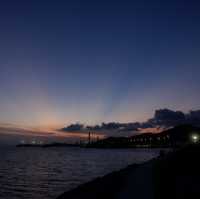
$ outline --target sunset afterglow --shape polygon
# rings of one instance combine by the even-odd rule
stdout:
[[[104,122],[144,122],[153,116],[155,110],[165,108],[187,112],[200,109],[199,100],[199,83],[200,63],[198,50],[199,38],[199,25],[195,17],[199,13],[195,6],[186,14],[187,6],[174,5],[180,12],[177,18],[172,5],[166,12],[165,6],[150,4],[145,6],[139,2],[124,4],[123,10],[118,4],[109,3],[105,5],[102,1],[102,7],[95,6],[93,11],[89,6],[80,2],[42,3],[35,1],[27,2],[23,1],[23,6],[18,7],[16,3],[11,4],[3,3],[0,11],[2,26],[0,36],[1,45],[0,74],[0,126],[6,124],[35,131],[51,132],[77,122],[86,125],[95,125]],[[190,22],[190,28],[184,25]]]

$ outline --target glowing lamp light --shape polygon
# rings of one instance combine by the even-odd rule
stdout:
[[[32,142],[33,145],[37,143],[36,142],[34,139]]]
[[[193,143],[194,142],[195,143],[199,141],[199,136],[197,134],[193,134],[191,137]]]

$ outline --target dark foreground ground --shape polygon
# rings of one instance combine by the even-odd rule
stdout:
[[[146,163],[139,165],[133,165],[129,166],[125,169],[109,174],[101,178],[98,178],[92,181],[82,185],[76,188],[61,195],[58,199],[98,199],[102,198],[117,199],[129,199],[133,198],[140,199],[174,199],[199,199],[200,197],[200,145],[193,145],[186,147],[162,156],[157,159],[152,160]]]

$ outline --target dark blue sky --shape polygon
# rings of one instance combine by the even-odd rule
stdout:
[[[14,1],[9,0],[0,2],[0,108],[0,123],[10,123],[25,126],[51,126],[62,125],[78,121],[91,124],[106,121],[143,121],[152,116],[155,109],[164,107],[186,111],[200,108],[199,100],[200,82],[199,78],[200,70],[200,5],[197,1],[185,0],[161,1],[151,0],[113,1],[86,1],[51,1],[23,0]]]

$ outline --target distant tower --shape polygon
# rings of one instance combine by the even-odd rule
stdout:
[[[88,138],[88,142],[90,145],[91,141],[91,133],[89,131]]]

